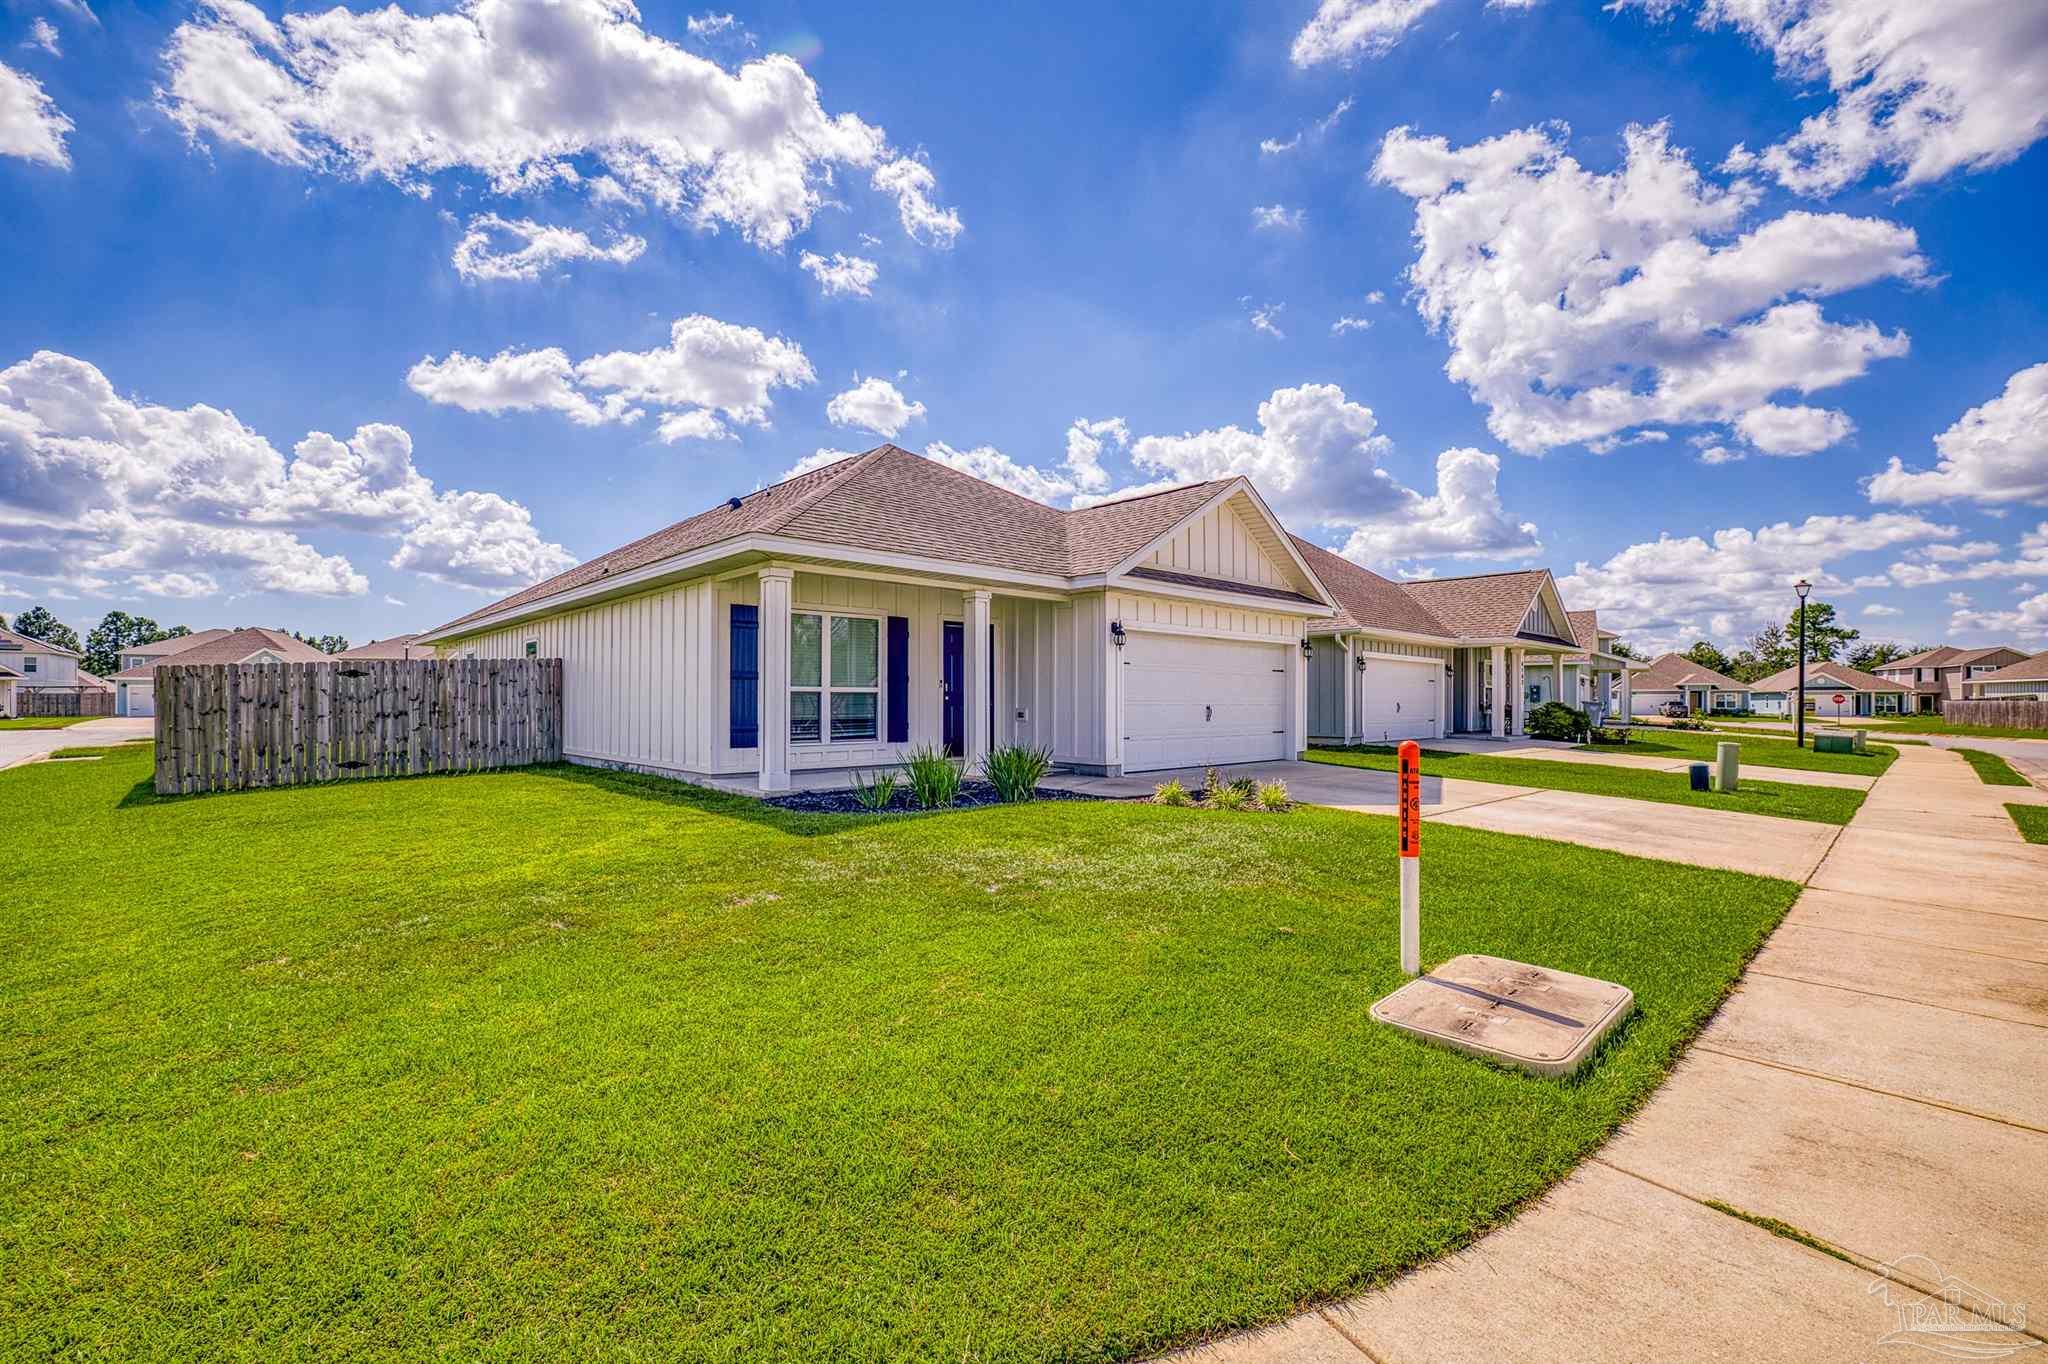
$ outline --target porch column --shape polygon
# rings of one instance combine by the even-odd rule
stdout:
[[[1292,761],[1307,749],[1307,704],[1310,655],[1302,650],[1308,639],[1305,624],[1302,634],[1293,647],[1287,650],[1285,677],[1287,688],[1287,713],[1284,721],[1286,757]]]
[[[963,703],[963,753],[966,769],[973,773],[980,768],[989,751],[994,676],[991,643],[991,591],[971,590],[964,593],[964,624],[963,677],[965,696]]]
[[[1518,647],[1509,651],[1509,669],[1512,680],[1512,722],[1508,732],[1516,737],[1525,733],[1526,703],[1524,696],[1526,685],[1526,651]]]
[[[1505,738],[1507,734],[1505,719],[1507,713],[1505,703],[1508,682],[1506,649],[1500,645],[1494,645],[1491,650],[1491,680],[1493,696],[1491,711],[1491,731],[1494,738]]]
[[[1618,683],[1619,697],[1616,708],[1625,724],[1632,716],[1630,672],[1625,662],[1619,671]]]
[[[758,724],[759,788],[765,792],[786,790],[790,784],[790,721],[789,712],[790,624],[793,571],[786,568],[765,568],[759,572],[758,639]]]
[[[1342,741],[1348,745],[1355,742],[1358,731],[1358,690],[1356,678],[1356,643],[1352,636],[1344,634],[1342,659],[1343,683],[1342,690],[1343,702]]]
[[[1567,700],[1564,689],[1564,666],[1562,654],[1552,654],[1553,699],[1561,703],[1577,708],[1578,698],[1575,694]]]

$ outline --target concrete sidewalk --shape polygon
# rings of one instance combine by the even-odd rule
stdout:
[[[0,769],[39,759],[51,751],[62,748],[113,745],[132,739],[145,739],[153,736],[153,719],[146,718],[103,718],[55,729],[20,729],[0,730]]]
[[[2010,1350],[2027,1359],[2047,1336],[2038,1323],[2017,1332],[1983,1314],[2048,1301],[2048,1084],[2048,847],[2023,843],[2000,807],[2027,788],[1985,786],[1956,755],[1910,746],[1883,776],[1731,998],[1651,1102],[1607,1146],[1532,1208],[1464,1253],[1412,1273],[1383,1290],[1185,1353],[1187,1364],[1259,1361],[1432,1364],[1509,1359],[1574,1364],[1671,1359],[1808,1362],[1937,1357],[1911,1346],[1968,1346],[1979,1359]],[[1912,1324],[1912,1304],[1947,1293],[1965,1304],[1952,1315],[1968,1332],[1890,1334]],[[1769,1231],[1724,1209],[1783,1224],[1827,1251]]]

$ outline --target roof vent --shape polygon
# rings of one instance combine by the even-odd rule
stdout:
[[[742,505],[742,499],[736,495],[728,499],[727,505],[729,509],[734,510],[740,509]]]

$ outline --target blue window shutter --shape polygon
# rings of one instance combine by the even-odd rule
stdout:
[[[909,621],[907,617],[890,616],[887,621],[887,743],[908,743],[909,659]]]
[[[753,605],[734,604],[731,608],[730,635],[730,690],[729,745],[736,749],[758,747],[758,693],[759,689],[758,608]]]

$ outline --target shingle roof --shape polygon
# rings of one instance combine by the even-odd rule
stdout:
[[[1807,690],[1830,687],[1846,690],[1905,693],[1910,689],[1894,682],[1838,663],[1823,662],[1807,664]],[[1751,684],[1751,689],[1758,692],[1790,692],[1797,689],[1798,671],[1796,665]]]
[[[78,668],[75,672],[81,686],[102,691],[112,691],[112,685],[109,681],[83,668]]]
[[[2018,654],[2022,652],[2010,646],[1990,646],[1971,650],[1957,651],[1955,656],[1945,661],[1941,666],[1950,667],[1962,667],[1981,662],[1992,655],[2008,652]]]
[[[1635,672],[1631,679],[1631,689],[1638,692],[1676,689],[1681,686],[1707,686],[1719,689],[1749,691],[1751,687],[1710,668],[1701,665],[1682,654],[1672,652],[1660,656],[1645,669]]]
[[[1330,626],[1333,630],[1374,629],[1455,638],[1454,632],[1435,617],[1399,583],[1389,580],[1298,536],[1290,536],[1296,548],[1335,599],[1339,613]]]
[[[1179,571],[1140,566],[1130,570],[1127,577],[1162,582],[1175,585],[1230,592],[1273,600],[1316,606],[1323,604],[1313,598],[1288,588],[1242,583]]]
[[[82,657],[78,652],[49,642],[22,635],[8,629],[0,628],[0,647],[10,646],[27,651],[52,654],[75,658]]]
[[[1457,636],[1469,638],[1498,638],[1518,635],[1532,600],[1547,575],[1546,569],[1530,569],[1498,573],[1406,581],[1400,586]]]
[[[1937,646],[1912,655],[1892,660],[1880,666],[1889,669],[1901,669],[1919,667],[1931,667],[1944,665],[1959,651],[1950,646]]]
[[[220,637],[146,664],[136,666],[115,674],[115,681],[152,681],[155,669],[164,666],[218,664],[239,662],[260,651],[267,651],[288,662],[327,662],[330,656],[284,632],[260,627],[247,627],[223,633]]]
[[[716,506],[427,632],[434,634],[746,534],[773,535],[887,553],[908,553],[1005,570],[1071,577],[1111,570],[1214,496],[1230,479],[1193,484],[1063,512],[892,445],[887,444]]]
[[[1970,680],[1973,685],[1991,682],[2048,681],[2048,651],[2043,651],[2006,666],[1996,671]]]
[[[24,675],[0,662],[0,679],[21,679]]]
[[[225,637],[234,632],[225,628],[210,628],[201,631],[144,644],[125,646],[118,652],[123,655],[141,655],[160,658],[206,644]]]
[[[418,637],[417,633],[397,635],[381,640],[373,640],[332,656],[337,659],[380,659],[403,660],[411,657],[408,647]]]

